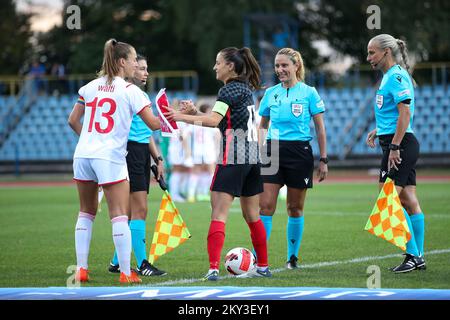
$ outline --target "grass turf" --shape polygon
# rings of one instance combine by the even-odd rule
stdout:
[[[169,272],[164,278],[142,277],[144,285],[157,285],[172,280],[176,286],[249,286],[358,287],[365,288],[368,277],[367,267],[374,264],[381,268],[381,288],[450,288],[449,252],[425,256],[429,269],[400,275],[389,272],[388,267],[401,263],[403,256],[350,263],[341,263],[348,260],[370,256],[377,257],[402,253],[395,246],[363,230],[377,196],[377,185],[364,183],[323,183],[308,192],[305,208],[305,229],[300,253],[301,265],[309,266],[323,262],[337,262],[333,265],[289,270],[283,269],[286,258],[286,244],[285,233],[287,218],[284,201],[279,201],[269,244],[269,260],[272,270],[277,270],[272,279],[247,279],[225,278],[216,283],[194,281],[190,283],[176,282],[182,279],[200,279],[208,269],[206,239],[210,218],[210,204],[204,202],[176,204],[192,235],[190,239],[172,252],[161,257],[154,265]],[[65,271],[75,263],[74,229],[78,211],[78,197],[74,186],[54,187],[5,187],[0,189],[0,219],[2,227],[0,234],[0,287],[38,287],[65,286],[70,275]],[[417,192],[426,217],[425,252],[450,248],[450,183],[419,183]],[[118,275],[108,273],[107,268],[113,253],[111,226],[104,201],[94,225],[89,262],[91,281],[85,286],[119,286]],[[222,258],[229,249],[239,246],[251,248],[249,230],[240,213],[239,202],[235,200],[226,227],[226,237]],[[162,194],[161,190],[152,187],[149,202],[149,213],[147,221],[147,243],[150,244]],[[227,274],[222,265],[221,275]]]

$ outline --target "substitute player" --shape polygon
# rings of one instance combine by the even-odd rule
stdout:
[[[183,102],[186,114],[171,110],[167,116],[174,120],[210,127],[218,127],[222,135],[222,158],[216,169],[211,185],[211,198],[212,212],[211,221],[208,233],[207,244],[210,269],[203,279],[213,281],[218,280],[221,254],[225,238],[225,227],[230,207],[235,197],[239,197],[243,216],[249,227],[253,245],[258,256],[257,267],[254,272],[243,275],[251,277],[272,277],[268,264],[266,238],[266,233],[258,211],[258,195],[263,189],[260,171],[259,154],[257,140],[257,131],[255,125],[255,112],[252,91],[260,87],[260,68],[248,47],[240,49],[232,47],[221,50],[217,55],[214,69],[217,79],[225,84],[219,91],[218,97],[211,113],[207,114],[199,113],[190,100]]]
[[[261,219],[263,220],[268,240],[272,229],[272,218],[276,209],[278,195],[281,187],[287,185],[287,196],[286,203],[288,218],[286,234],[287,246],[287,259],[286,268],[291,269],[298,268],[298,258],[304,227],[304,207],[307,189],[313,187],[313,179],[314,161],[310,141],[312,137],[310,131],[310,123],[312,118],[314,123],[320,151],[320,155],[318,172],[319,182],[324,180],[328,174],[326,143],[326,134],[323,116],[325,110],[323,102],[315,88],[304,84],[304,64],[300,53],[290,48],[282,48],[275,56],[275,72],[281,83],[267,89],[261,101],[259,111],[261,117],[260,130],[268,130],[267,141],[267,155],[272,158],[270,163],[264,164],[263,167],[268,168],[272,166],[274,161],[278,161],[279,165],[277,172],[265,174],[263,168],[264,191],[260,198]]]
[[[126,152],[126,145],[133,114],[138,114],[153,131],[160,128],[159,120],[154,116],[149,108],[150,102],[138,87],[125,81],[125,77],[133,77],[137,65],[135,49],[129,44],[110,39],[105,43],[102,68],[98,78],[79,89],[80,96],[71,113],[68,120],[70,126],[80,137],[75,150],[73,163],[74,175],[79,195],[80,209],[75,229],[75,242],[77,261],[77,268],[76,279],[81,282],[89,281],[88,270],[88,259],[92,228],[98,205],[98,187],[102,186],[107,202],[112,225],[112,232],[113,240],[118,256],[118,260],[121,271],[119,281],[123,283],[140,283],[141,279],[130,268],[131,244],[131,233],[128,224],[129,188],[128,174],[125,156]],[[80,120],[84,116],[83,124]]]
[[[402,264],[390,269],[396,273],[403,273],[426,268],[426,264],[423,256],[424,252],[424,216],[416,194],[416,174],[415,167],[419,154],[419,143],[414,135],[412,125],[415,108],[413,80],[409,73],[407,50],[405,42],[384,33],[371,39],[368,44],[368,53],[367,60],[374,70],[380,70],[384,74],[377,92],[374,105],[376,124],[376,128],[368,133],[366,142],[370,147],[375,148],[375,140],[378,136],[380,145],[383,151],[379,180],[381,189],[389,173],[394,180],[411,234],[411,238],[406,247],[406,255]],[[399,64],[403,62],[404,68]]]
[[[130,182],[130,215],[129,226],[131,231],[132,247],[137,263],[137,272],[143,276],[161,276],[167,274],[166,272],[157,268],[148,262],[146,258],[147,254],[146,245],[146,220],[148,209],[148,196],[150,184],[151,168],[151,156],[157,165],[158,171],[158,175],[157,180],[161,177],[164,171],[163,161],[152,137],[152,131],[138,115],[134,115],[132,121],[130,131],[128,138],[126,158]],[[144,89],[148,76],[148,70],[147,59],[139,54],[137,58],[138,67],[133,77],[129,81],[142,89]],[[109,267],[109,271],[115,273],[120,272],[117,253],[116,251]],[[142,92],[148,99],[148,95],[143,91]]]

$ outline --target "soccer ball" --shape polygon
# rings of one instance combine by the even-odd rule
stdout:
[[[252,270],[255,266],[255,258],[252,252],[245,248],[237,247],[239,248],[234,248],[229,251],[226,255],[224,264],[226,269],[230,274],[235,275],[239,275],[247,272]]]

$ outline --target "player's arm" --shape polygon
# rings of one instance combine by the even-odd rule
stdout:
[[[138,114],[148,127],[153,131],[159,130],[160,128],[160,123],[158,118],[154,115],[149,107],[144,107]]]
[[[176,121],[182,121],[190,124],[216,128],[223,118],[223,116],[222,115],[215,112],[210,112],[212,113],[206,114],[191,115],[179,114],[173,119]]]
[[[80,103],[76,102],[70,114],[68,119],[68,123],[72,130],[79,136],[80,136],[82,130],[82,126],[81,119],[84,114],[85,110],[84,105]]]
[[[313,118],[316,134],[318,141],[320,153],[320,158],[327,158],[327,148],[326,133],[324,121],[323,117],[323,113],[319,113],[315,115],[314,114]],[[327,176],[328,171],[328,167],[326,163],[319,161],[319,169],[318,174],[319,178],[319,182],[324,180]]]
[[[181,121],[186,123],[208,127],[217,127],[225,115],[228,109],[228,105],[222,102],[217,101],[211,113],[201,113],[195,109],[195,114],[186,114],[181,112],[175,111],[172,107],[165,115],[168,120]]]

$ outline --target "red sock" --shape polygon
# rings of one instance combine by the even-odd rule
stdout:
[[[257,220],[259,221],[247,223],[250,229],[252,243],[256,253],[257,257],[257,266],[264,267],[268,266],[267,242],[266,241],[266,231],[263,223],[261,219]]]
[[[207,239],[207,245],[208,253],[209,257],[210,269],[219,269],[221,253],[223,246],[225,238],[225,223],[217,220],[211,221]]]

